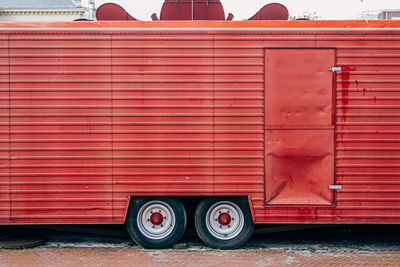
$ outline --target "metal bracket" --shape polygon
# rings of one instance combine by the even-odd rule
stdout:
[[[342,68],[340,67],[335,66],[328,69],[331,70],[333,72],[343,71],[342,70]]]
[[[342,189],[342,186],[340,185],[330,185],[329,188],[331,190],[338,190]]]

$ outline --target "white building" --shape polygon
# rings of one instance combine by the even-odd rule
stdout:
[[[400,10],[394,10],[390,9],[386,10],[371,10],[362,12],[362,14],[361,15],[357,17],[357,19],[370,20],[399,20],[400,18]]]
[[[73,21],[77,19],[85,18],[85,14],[87,13],[87,9],[81,6],[81,0],[0,0],[0,21],[9,21],[16,22],[23,21],[27,22],[50,21]]]

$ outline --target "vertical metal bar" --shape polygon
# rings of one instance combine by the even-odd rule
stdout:
[[[333,136],[334,148],[333,154],[334,152],[333,163],[334,164],[333,173],[334,177],[333,178],[334,185],[337,185],[338,180],[337,175],[337,167],[336,169],[337,163],[337,130],[337,103],[338,95],[337,82],[338,76],[337,72],[333,72],[332,75],[333,75],[332,92],[332,106],[333,110],[332,111],[334,132]],[[336,47],[334,50],[334,66],[338,66],[338,51]],[[337,191],[333,189],[333,206],[336,207],[337,205]]]
[[[264,58],[263,63],[263,79],[264,83],[263,84],[263,121],[264,125],[263,126],[263,142],[264,140],[263,149],[263,154],[264,174],[264,183],[263,188],[264,186],[263,199],[263,204],[265,205],[267,204],[266,193],[267,188],[266,173],[266,168],[270,166],[266,166],[266,133],[267,135],[266,126],[266,78],[266,74],[267,68],[266,70],[267,55],[268,49],[263,49],[263,54]],[[255,218],[253,218],[253,219],[255,223]]]
[[[11,136],[12,138],[11,131],[12,131],[11,124],[11,71],[11,34],[8,34],[8,199],[9,207],[8,221],[11,222],[12,220],[12,194],[11,183],[12,179],[11,166]]]
[[[192,22],[194,19],[194,0],[192,0]]]
[[[212,126],[213,154],[213,182],[213,186],[212,191],[214,195],[216,188],[216,102],[215,81],[215,67],[216,63],[215,52],[215,33],[213,33],[212,36],[212,91],[213,89],[212,98],[212,112],[213,116],[212,121],[213,122]]]
[[[115,207],[115,201],[114,186],[115,182],[114,167],[114,117],[114,94],[113,73],[113,34],[111,34],[110,37],[110,92],[111,102],[110,100],[111,107],[110,112],[111,136],[111,188],[112,210],[112,220],[114,221],[116,220]]]

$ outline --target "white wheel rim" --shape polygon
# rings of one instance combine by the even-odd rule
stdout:
[[[138,213],[137,220],[137,224],[140,231],[143,235],[150,239],[157,240],[165,238],[174,230],[176,221],[174,212],[170,206],[164,202],[160,201],[151,201],[142,206]],[[152,218],[156,214],[158,218],[162,218],[162,222],[154,224]]]
[[[240,234],[243,229],[244,225],[244,216],[240,208],[235,204],[231,202],[225,201],[221,201],[211,206],[207,212],[206,217],[206,226],[208,231],[215,237],[221,240],[228,240],[232,239],[236,237]],[[222,224],[220,220],[221,216],[230,217],[230,222],[229,220]]]

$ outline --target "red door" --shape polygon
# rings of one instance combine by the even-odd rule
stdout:
[[[334,82],[334,73],[329,69],[335,65],[335,49],[266,49],[265,54],[265,84],[266,88],[265,101],[265,137],[266,201],[267,205],[334,205],[334,192],[328,188],[334,184]]]

